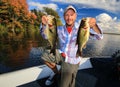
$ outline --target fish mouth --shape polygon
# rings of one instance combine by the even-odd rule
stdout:
[[[85,30],[89,27],[85,27],[82,29],[86,29]]]
[[[48,24],[49,28],[50,27],[54,26],[52,24]]]

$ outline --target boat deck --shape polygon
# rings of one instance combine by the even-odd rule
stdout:
[[[93,66],[93,68],[79,70],[77,74],[76,81],[76,87],[120,87],[120,80],[118,80],[118,77],[115,69],[114,60],[111,58],[96,58],[98,59],[91,58],[91,60],[90,60]],[[43,78],[45,79],[41,79],[27,84],[25,84],[17,87],[58,87],[55,85],[57,85],[55,81],[51,86],[45,86],[45,84],[44,84],[47,78]]]

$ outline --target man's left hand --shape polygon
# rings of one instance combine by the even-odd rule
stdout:
[[[96,19],[94,18],[90,18],[89,20],[89,24],[92,29],[96,24]]]
[[[90,28],[92,28],[96,33],[101,34],[102,33],[99,28],[96,22],[96,19],[94,18],[90,18],[89,21]]]

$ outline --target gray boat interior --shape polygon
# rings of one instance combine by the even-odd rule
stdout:
[[[117,69],[116,67],[115,60],[114,58],[90,58],[90,62],[92,63],[93,68],[89,68],[80,70],[79,69],[76,77],[76,87],[120,87],[120,82]],[[57,81],[60,75],[56,76],[54,79],[54,83],[52,85],[48,86],[45,85],[45,82],[47,78],[45,78],[29,83],[19,86],[17,87],[57,87]]]

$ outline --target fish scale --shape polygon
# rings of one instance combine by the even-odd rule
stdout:
[[[45,31],[44,30],[46,37],[47,35],[48,42],[50,43],[51,49],[50,53],[53,53],[55,56],[55,52],[57,40],[57,25],[55,17],[51,15],[47,15],[48,20]]]
[[[90,32],[90,27],[88,21],[89,23],[89,18],[82,18],[79,28],[77,36],[77,40],[76,44],[78,44],[78,49],[76,54],[77,58],[78,56],[82,56],[82,52],[83,48],[87,47],[86,46],[86,44],[89,38]]]

